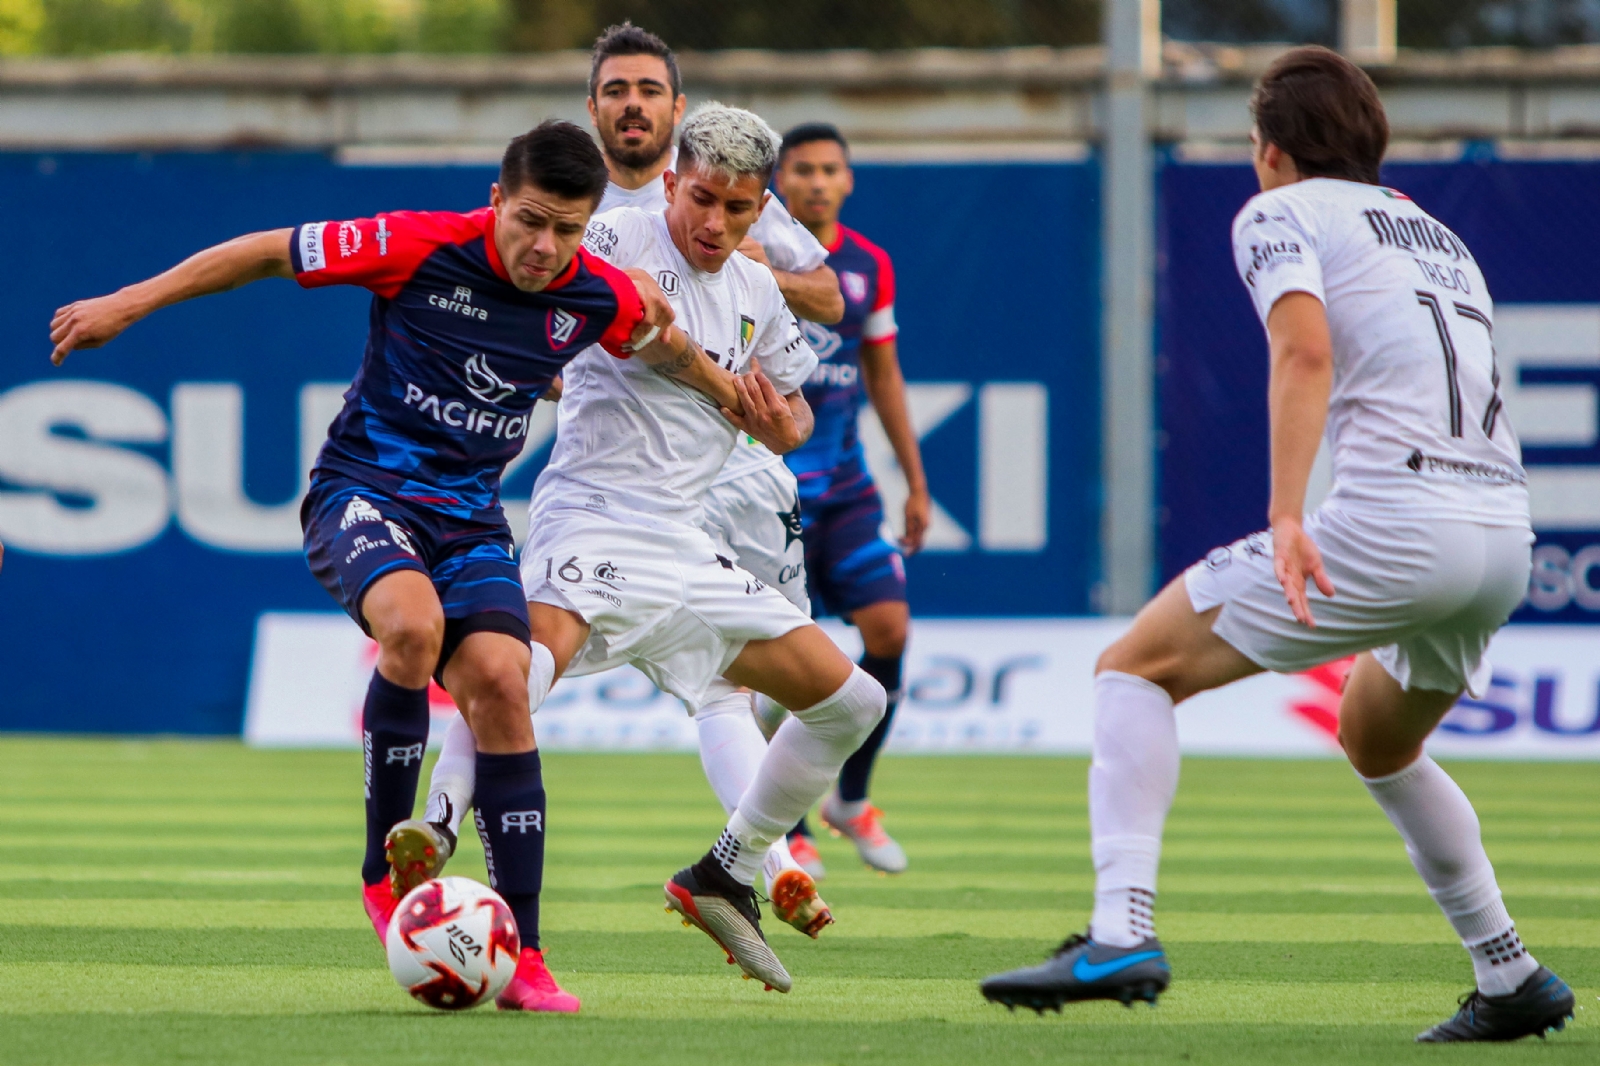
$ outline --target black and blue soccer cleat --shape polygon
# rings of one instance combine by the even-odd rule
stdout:
[[[1117,1001],[1131,1007],[1136,999],[1155,1005],[1159,994],[1167,989],[1171,976],[1170,967],[1160,942],[1152,937],[1128,949],[1099,944],[1077,933],[1065,940],[1050,959],[1039,965],[992,976],[984,980],[979,988],[986,999],[1006,1005],[1010,1010],[1021,1004],[1040,1013],[1047,1007],[1059,1011],[1065,1002],[1102,999]]]
[[[1547,1030],[1561,1030],[1574,1013],[1575,995],[1564,981],[1542,965],[1510,995],[1491,997],[1474,990],[1461,998],[1459,1010],[1454,1016],[1415,1037],[1417,1042],[1499,1042],[1516,1040],[1529,1035],[1544,1037]]]

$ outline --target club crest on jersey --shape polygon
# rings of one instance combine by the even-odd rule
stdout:
[[[547,331],[552,348],[559,349],[567,345],[581,330],[587,319],[583,316],[574,314],[562,308],[551,309],[547,316]]]
[[[746,315],[740,315],[740,324],[741,351],[746,351],[753,337],[755,328],[754,318]]]
[[[839,274],[839,278],[842,290],[847,299],[854,303],[859,303],[866,299],[868,288],[868,282],[865,276],[856,272],[846,271]]]
[[[348,503],[341,521],[340,527],[341,531],[349,530],[353,525],[363,522],[382,522],[383,518],[378,510],[360,496],[354,496]]]
[[[506,382],[490,367],[484,354],[480,353],[469,358],[464,365],[467,388],[472,394],[487,403],[499,403],[515,393],[516,387]]]

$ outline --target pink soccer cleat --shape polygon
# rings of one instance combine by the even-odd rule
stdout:
[[[394,896],[389,878],[385,879],[375,884],[363,886],[363,902],[366,913],[372,923],[381,944],[385,944],[388,927],[399,902]]]
[[[519,957],[516,972],[511,982],[495,1001],[498,1009],[558,1013],[578,1013],[581,1006],[579,998],[560,988],[544,961],[542,951],[530,948],[523,948]]]

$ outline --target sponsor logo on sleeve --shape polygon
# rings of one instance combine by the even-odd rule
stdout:
[[[740,315],[740,324],[741,351],[747,350],[754,334],[755,328],[755,322],[753,318],[747,315]]]
[[[299,230],[299,249],[302,274],[323,269],[327,266],[325,243],[325,230],[329,223],[304,224]]]
[[[361,231],[356,222],[346,222],[339,223],[337,241],[341,258],[347,258],[358,253],[361,249],[363,240]]]

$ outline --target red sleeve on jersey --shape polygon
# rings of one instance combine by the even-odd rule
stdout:
[[[485,208],[469,213],[400,211],[367,219],[303,224],[294,229],[290,244],[291,258],[297,282],[307,288],[339,284],[360,285],[387,299],[394,297],[433,251],[444,244],[461,244],[485,234],[490,210]]]
[[[893,304],[895,296],[895,279],[891,260],[887,252],[878,246],[856,234],[857,239],[861,245],[874,259],[878,267],[877,290],[877,297],[871,310],[877,311]]]
[[[609,353],[624,360],[632,354],[623,349],[644,317],[644,308],[633,280],[617,268],[580,247],[578,254],[588,270],[608,283],[617,297],[618,313],[598,342]]]

